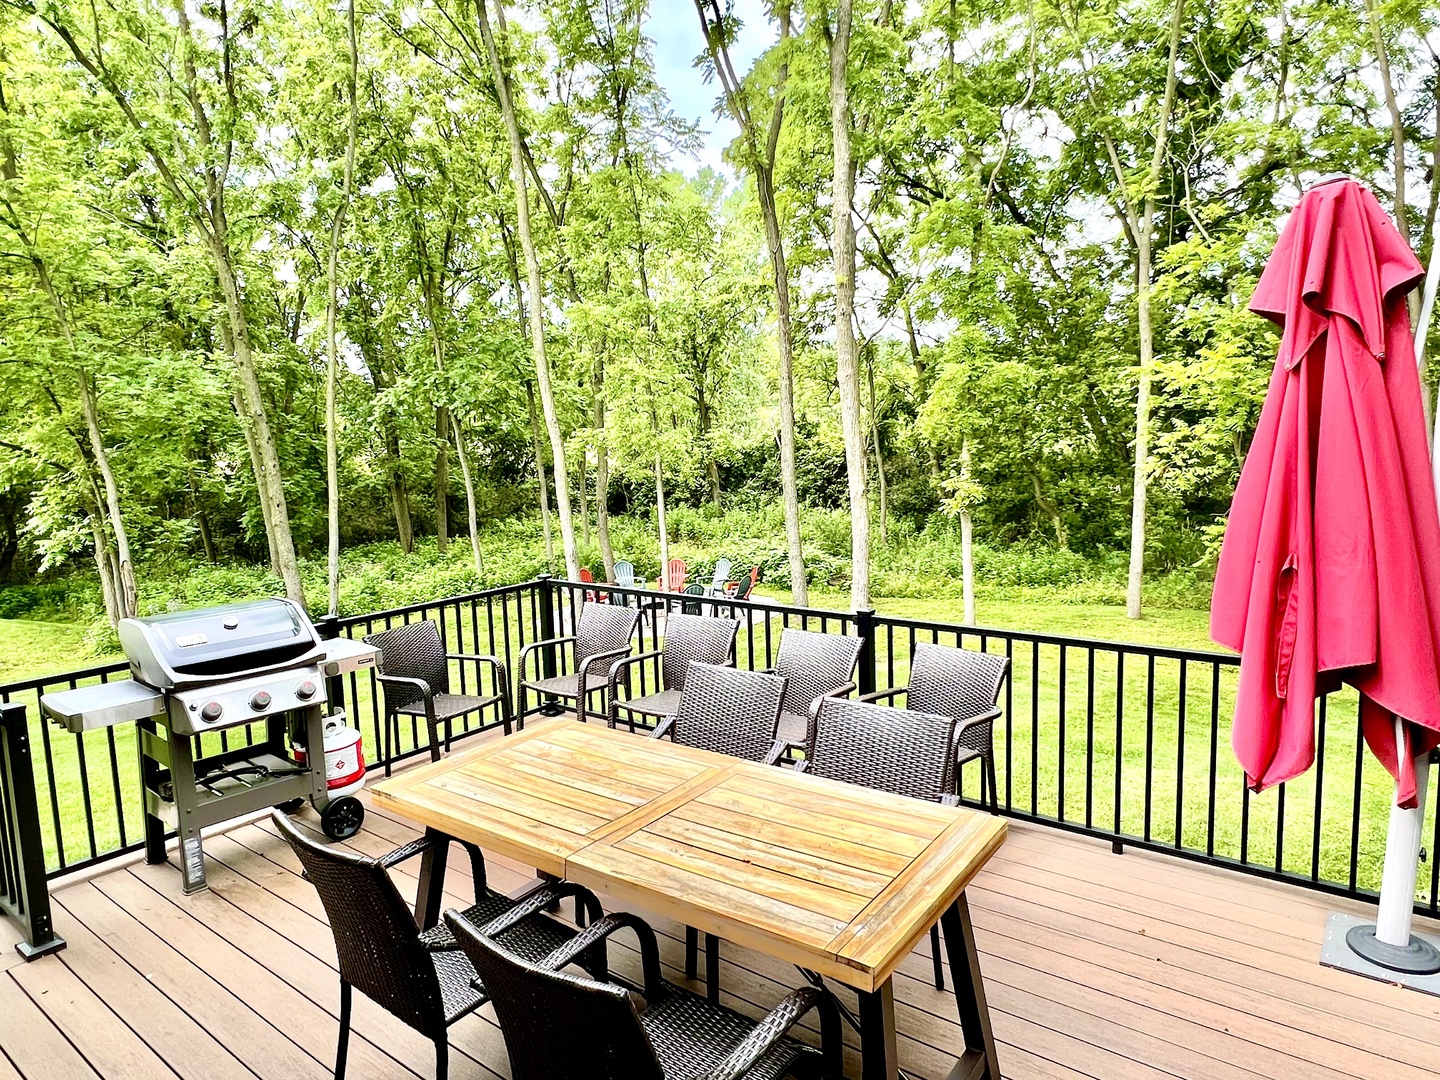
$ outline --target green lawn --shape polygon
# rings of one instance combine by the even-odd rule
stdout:
[[[1154,841],[1264,863],[1346,884],[1355,800],[1360,802],[1358,885],[1378,888],[1391,783],[1367,752],[1358,756],[1354,695],[1337,695],[1326,712],[1324,765],[1286,786],[1284,832],[1278,830],[1280,791],[1248,795],[1228,741],[1236,669],[1203,661],[1148,660],[1131,653],[1120,662],[1114,650],[1013,644],[1012,673],[995,739],[1001,793],[1018,810],[1148,837]],[[37,743],[49,743],[67,862],[90,855],[92,839],[85,826],[83,803],[87,789],[98,825],[93,850],[102,852],[120,843],[117,808],[125,807],[125,839],[134,841],[139,829],[133,728],[75,738],[53,728],[42,733],[36,720]],[[1205,611],[1158,610],[1135,622],[1116,606],[1066,604],[1039,593],[980,597],[979,611],[984,627],[1220,652],[1208,642]],[[6,680],[99,663],[82,654],[82,633],[65,624],[0,621]],[[461,620],[459,649],[518,654],[522,627],[527,641],[535,637],[528,604]],[[874,606],[886,615],[929,622],[959,624],[958,600],[881,599]],[[877,647],[877,682],[903,684],[908,674],[909,634],[881,632]],[[763,666],[766,648],[779,645],[779,612],[768,621],[759,618],[741,638],[740,663]],[[353,683],[352,714],[360,718],[371,758],[378,755],[374,722],[378,697],[367,680]],[[56,859],[49,775],[39,776],[50,859]],[[844,611],[849,597],[829,592],[811,595],[813,606]],[[977,635],[946,632],[942,643],[981,647]],[[978,795],[978,770],[970,765],[963,782],[967,795]],[[1318,866],[1311,867],[1316,824],[1321,838]],[[991,636],[984,644],[990,651],[1005,651],[1005,641]],[[407,726],[401,745],[414,747],[416,733]],[[445,619],[452,640],[457,633],[453,612]],[[654,647],[647,629],[642,647]]]

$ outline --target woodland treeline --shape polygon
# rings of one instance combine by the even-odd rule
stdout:
[[[1075,550],[1131,549],[1130,612],[1140,614],[1141,570],[1202,560],[1228,504],[1270,371],[1276,337],[1243,307],[1287,209],[1321,175],[1340,170],[1372,184],[1424,261],[1432,254],[1440,158],[1436,8],[1416,0],[1106,0],[774,0],[747,13],[771,43],[751,65],[736,61],[740,15],[722,0],[694,0],[694,71],[739,133],[728,152],[733,177],[696,168],[700,118],[677,115],[657,77],[646,0],[336,0],[327,4],[218,0],[0,0],[0,572],[11,581],[93,559],[111,619],[135,610],[135,564],[170,557],[267,560],[292,596],[301,593],[298,560],[366,540],[465,544],[481,573],[483,521],[539,507],[558,568],[577,572],[577,536],[595,535],[608,573],[610,513],[653,512],[663,553],[665,500],[721,506],[784,500],[792,586],[805,599],[803,504],[851,508],[853,603],[867,604],[870,545],[888,543],[890,522],[954,519],[968,546],[1034,539]]]

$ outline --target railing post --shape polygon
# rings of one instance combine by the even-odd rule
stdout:
[[[64,948],[66,942],[54,933],[48,890],[26,710],[22,703],[0,703],[0,810],[0,838],[13,857],[0,866],[0,907],[23,925],[27,940],[16,944],[16,950],[28,961]]]
[[[536,582],[539,598],[539,609],[540,623],[539,632],[540,640],[548,640],[557,636],[555,623],[553,575],[545,573],[537,575]],[[541,650],[541,662],[544,679],[554,678],[557,673],[554,648]]]
[[[856,609],[854,616],[856,631],[862,642],[858,660],[858,673],[857,680],[858,692],[862,695],[876,692],[876,643],[875,610],[872,608]]]
[[[338,674],[328,678],[326,689],[331,713],[344,707],[344,677]],[[339,617],[333,614],[328,614],[316,623],[317,632],[323,641],[335,640],[340,636]],[[358,715],[354,719],[354,726],[359,730],[360,724]]]

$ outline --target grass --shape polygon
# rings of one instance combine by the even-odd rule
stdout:
[[[1228,742],[1236,668],[1202,661],[1154,660],[1105,648],[1065,647],[1011,641],[1012,673],[995,739],[1001,796],[1018,811],[1132,835],[1348,885],[1352,843],[1358,852],[1356,886],[1378,889],[1391,780],[1358,743],[1354,694],[1336,694],[1325,713],[1323,770],[1314,769],[1281,789],[1249,794]],[[92,733],[79,740],[32,721],[39,744],[48,746],[54,773],[39,776],[50,862],[59,860],[54,835],[63,837],[67,863],[112,849],[140,835],[133,729]],[[1167,608],[1133,622],[1115,605],[1066,603],[1046,589],[981,592],[978,612],[985,627],[1211,651],[1204,611]],[[64,624],[0,621],[9,681],[25,666],[33,674],[95,664],[81,653],[81,630]],[[447,612],[447,631],[461,650],[518,654],[520,642],[536,637],[527,603],[460,619]],[[962,609],[957,599],[879,599],[874,606],[887,616],[958,625]],[[903,630],[879,635],[876,680],[901,685],[907,680],[911,639]],[[375,719],[379,699],[372,685],[354,680],[347,691],[372,758],[378,753]],[[754,624],[740,647],[741,663],[762,666],[767,644],[778,645],[780,622]],[[920,637],[1005,652],[1007,639],[948,632]],[[829,591],[811,593],[812,606],[844,612],[849,596]],[[978,770],[970,765],[963,782],[967,796],[978,796]],[[83,810],[87,791],[98,833],[90,835]],[[412,727],[401,734],[406,749],[424,741]],[[771,591],[768,598],[784,602],[789,595]],[[1359,798],[1358,830],[1352,811]]]

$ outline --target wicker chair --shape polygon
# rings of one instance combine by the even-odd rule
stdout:
[[[775,1080],[787,1076],[825,1080],[842,1080],[843,1054],[838,1006],[826,990],[806,986],[791,993],[759,1023],[663,980],[656,936],[645,922],[628,914],[607,915],[538,963],[513,953],[494,923],[482,930],[452,912],[445,914],[463,950],[494,994],[495,1012],[506,1043],[512,1080]],[[635,988],[610,980],[569,974],[561,969],[623,927],[632,930],[639,939],[644,986]],[[822,1049],[818,1051],[788,1037],[789,1030],[812,1009],[819,1013]],[[635,991],[643,992],[643,1010],[637,1007]]]
[[[722,558],[717,561],[713,571],[711,583],[706,591],[706,595],[721,597],[726,596],[726,585],[732,565],[732,560]]]
[[[676,614],[667,617],[665,638],[662,649],[620,659],[610,666],[607,698],[609,727],[616,728],[621,710],[626,712],[630,729],[635,730],[635,715],[652,718],[646,726],[652,726],[661,719],[675,712],[686,684],[686,676],[692,661],[722,665],[728,663],[732,654],[738,628],[733,620],[692,614]],[[624,683],[628,692],[631,669],[637,664],[660,657],[660,683],[655,692],[636,698],[620,699],[618,692],[620,683]]]
[[[365,637],[365,642],[379,649],[381,674],[377,677],[384,690],[383,754],[389,776],[392,756],[391,730],[398,749],[401,715],[425,718],[432,762],[440,759],[439,725],[444,724],[446,750],[451,746],[453,720],[497,704],[506,735],[512,730],[508,669],[504,661],[493,655],[446,653],[436,622],[428,620],[398,627]],[[494,693],[488,694],[451,694],[449,661],[474,662],[477,666],[477,687],[480,669],[491,667]]]
[[[786,677],[789,681],[775,737],[786,745],[788,752],[803,750],[808,754],[813,732],[815,709],[820,699],[830,696],[842,696],[855,690],[853,676],[862,643],[857,637],[787,628],[782,635],[773,673]]]
[[[911,709],[954,717],[957,722],[955,741],[955,768],[952,773],[953,791],[959,793],[960,766],[972,760],[982,761],[980,797],[985,801],[988,784],[988,801],[992,812],[998,812],[998,797],[993,748],[993,723],[1002,714],[996,703],[1010,670],[1010,660],[1006,656],[927,643],[917,643],[913,654],[908,686],[864,695],[861,700],[869,702],[890,700],[902,693],[907,695],[906,706]]]
[[[381,859],[368,858],[318,843],[277,810],[272,819],[301,862],[305,876],[317,889],[334,934],[341,982],[340,1023],[334,1076],[344,1079],[351,1021],[352,992],[355,988],[436,1044],[436,1080],[444,1080],[448,1069],[448,1027],[483,1004],[489,996],[446,925],[422,932],[387,872],[389,868],[449,839],[433,834],[403,846]],[[533,960],[544,957],[574,939],[575,930],[539,913],[563,896],[575,896],[592,920],[602,916],[598,901],[588,891],[567,882],[545,884],[518,902],[491,890],[486,886],[483,855],[468,843],[477,901],[465,915],[486,924],[506,915],[507,929],[498,938],[505,947]],[[582,959],[603,976],[603,953],[593,948]]]
[[[910,797],[958,806],[958,796],[952,793],[956,720],[951,716],[830,697],[819,701],[812,752],[795,768],[808,773]],[[930,927],[935,988],[945,988],[938,924]]]
[[[788,682],[783,676],[696,661],[691,663],[676,710],[655,728],[653,737],[670,739],[677,743],[765,764],[775,764],[786,747],[774,738],[775,723]]]
[[[602,674],[605,664],[629,653],[640,612],[636,609],[585,602],[582,607],[575,634],[535,642],[525,647],[520,654],[519,715],[522,726],[526,713],[527,693],[533,691],[541,700],[558,698],[573,700],[581,720],[592,716],[587,699],[594,693],[604,694],[608,685]],[[574,666],[571,673],[530,680],[527,676],[527,661],[531,654],[540,654],[547,649],[552,657],[561,645],[572,642]],[[606,717],[606,711],[592,714]]]

